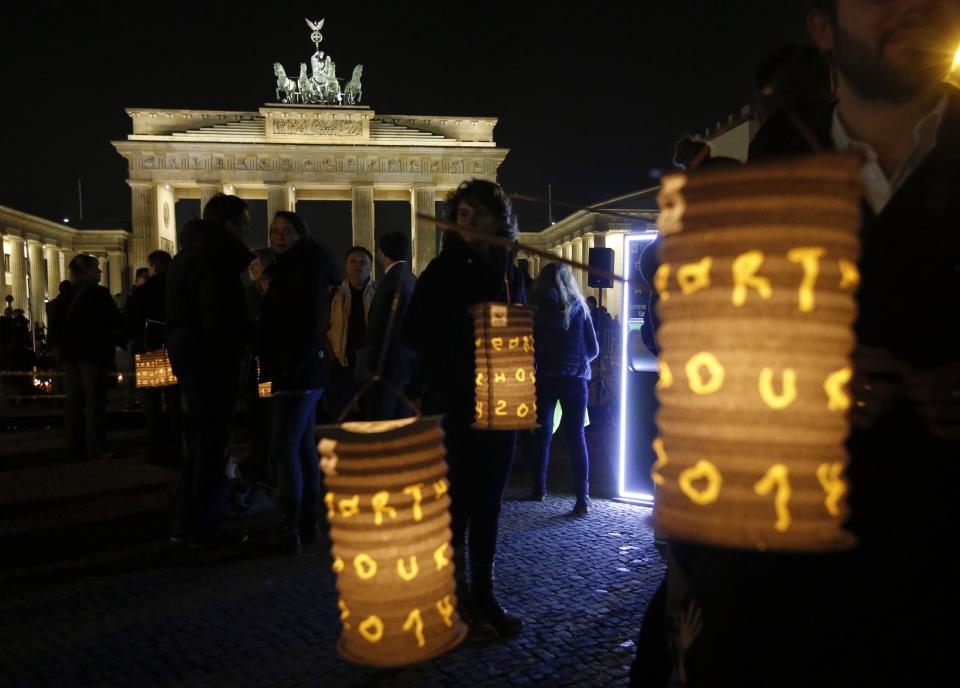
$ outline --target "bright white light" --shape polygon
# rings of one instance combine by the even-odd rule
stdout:
[[[628,491],[625,486],[626,458],[627,387],[627,376],[629,372],[627,353],[628,336],[630,331],[629,324],[629,299],[631,291],[628,284],[624,284],[622,290],[621,319],[621,367],[619,430],[619,451],[618,466],[619,470],[618,485],[619,497],[647,504],[652,504],[654,500],[653,495]],[[641,242],[648,243],[657,238],[657,232],[650,231],[637,234],[625,235],[623,239],[623,250],[621,270],[624,277],[630,277],[632,267],[630,263],[631,249],[631,244]]]
[[[70,219],[65,217],[62,221],[65,223],[69,223],[70,221]]]

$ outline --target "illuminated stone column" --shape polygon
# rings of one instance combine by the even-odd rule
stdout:
[[[98,261],[98,266],[101,272],[99,281],[99,285],[109,288],[109,269],[108,258],[105,256],[95,256]]]
[[[284,211],[293,212],[295,208],[295,199],[293,187],[282,185],[269,185],[267,188],[267,221],[268,225],[267,230],[269,234],[269,225],[276,213],[280,211]]]
[[[67,250],[62,248],[57,250],[61,281],[69,279],[69,270],[68,270],[70,255]]]
[[[435,203],[436,193],[434,187],[416,185],[411,191],[411,200],[412,258],[411,269],[416,274],[420,274],[435,255],[436,234],[437,228],[429,222],[415,219],[418,213],[435,217]]]
[[[4,298],[8,292],[7,281],[7,272],[5,255],[10,252],[10,246],[4,234],[0,233],[0,311],[5,307]]]
[[[157,186],[151,183],[127,182],[131,185],[132,199],[132,233],[129,256],[131,273],[128,278],[132,284],[135,268],[147,266],[147,255],[153,250],[160,247],[160,233],[158,221],[157,196]]]
[[[219,193],[223,193],[223,186],[218,183],[216,184],[201,184],[199,189],[200,193],[200,216],[202,217],[206,205],[212,197]]]
[[[60,257],[60,252],[56,246],[51,244],[46,244],[43,248],[46,259],[47,275],[47,283],[46,290],[48,299],[56,298],[59,292],[59,284],[62,280],[61,274]]]
[[[594,236],[591,234],[579,238],[582,261],[585,264],[589,264],[589,251],[593,246]],[[582,271],[581,282],[581,288],[585,297],[591,295],[595,296],[595,290],[589,287],[589,271]]]
[[[171,254],[176,253],[177,233],[175,211],[176,195],[175,188],[170,184],[161,184],[156,187],[156,208],[158,232],[158,236],[155,243],[147,247],[143,264],[134,267],[149,267],[146,258],[150,252],[159,249],[164,250]],[[106,277],[106,272],[103,279],[105,283]]]
[[[531,265],[531,275],[535,280],[539,274],[541,266],[541,258],[538,254],[530,257]]]
[[[43,262],[43,246],[41,242],[30,238],[27,243],[29,265],[30,287],[30,309],[28,317],[32,324],[40,322],[46,324],[45,300],[46,290],[46,277]]]
[[[126,261],[124,253],[120,251],[111,251],[107,253],[108,259],[108,274],[104,274],[104,279],[107,283],[106,285],[112,295],[125,293],[125,287],[123,279],[123,275]]]
[[[9,236],[8,240],[10,244],[10,270],[12,281],[10,292],[14,299],[13,308],[20,308],[27,312],[28,308],[28,301],[26,281],[25,240],[18,236]]]
[[[582,254],[582,246],[580,238],[576,238],[571,241],[571,259],[576,262],[580,263],[584,262]],[[573,277],[577,284],[581,286],[581,292],[582,288],[584,271],[576,268],[572,268]]]
[[[614,252],[613,267],[612,272],[616,275],[621,275],[623,271],[624,247],[624,236],[628,229],[608,231],[605,238],[605,244],[607,248],[612,248]],[[621,316],[623,292],[622,283],[615,281],[612,288],[606,290],[609,297],[605,304],[611,316]]]
[[[375,222],[374,189],[373,185],[353,185],[352,190],[352,235],[353,245],[363,246],[373,253],[375,248],[374,235]]]

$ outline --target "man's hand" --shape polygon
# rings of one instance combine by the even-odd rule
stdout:
[[[264,273],[259,276],[256,281],[256,286],[258,293],[262,296],[266,296],[269,291],[269,288],[271,280],[272,279],[270,275]]]
[[[852,355],[854,373],[850,386],[853,401],[850,412],[851,423],[856,427],[864,429],[872,428],[882,416],[886,415],[905,394],[903,379],[904,370],[908,367],[888,351],[873,347],[859,346]]]
[[[947,365],[930,369],[919,369],[908,367],[903,371],[907,396],[915,406],[921,417],[925,420],[932,435],[943,440],[954,441],[960,440],[960,363],[952,363]]]

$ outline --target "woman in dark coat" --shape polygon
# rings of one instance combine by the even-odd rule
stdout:
[[[541,502],[546,494],[546,482],[550,449],[553,432],[555,408],[558,400],[562,410],[562,422],[573,467],[576,501],[573,511],[574,515],[586,515],[589,506],[588,489],[589,462],[584,434],[584,426],[587,403],[587,384],[591,375],[590,362],[597,357],[599,350],[597,336],[586,304],[569,266],[551,262],[542,269],[531,290],[530,299],[534,314],[534,327],[537,370],[538,422],[540,427],[537,431],[538,462],[531,498]]]
[[[305,222],[296,213],[280,211],[271,222],[270,240],[277,257],[258,282],[266,294],[261,306],[260,333],[260,355],[262,379],[271,381],[274,397],[272,449],[278,476],[278,506],[280,522],[274,533],[274,545],[283,553],[299,553],[303,542],[317,541],[321,483],[314,430],[316,405],[328,382],[325,352],[326,332],[329,326],[329,287],[340,280],[339,270],[328,250],[310,238]]]
[[[516,635],[522,628],[523,620],[506,612],[493,595],[494,561],[502,496],[509,474],[516,438],[515,432],[473,430],[470,426],[474,419],[475,369],[473,321],[468,308],[482,302],[525,303],[525,294],[521,272],[513,265],[509,251],[447,232],[440,254],[430,263],[419,278],[404,326],[404,343],[419,354],[425,383],[423,411],[428,414],[444,414],[450,486],[452,528],[456,567],[458,607],[476,640]],[[464,183],[446,199],[444,219],[481,233],[514,239],[518,233],[509,198],[497,183],[476,179]],[[465,555],[468,548],[471,564],[471,587],[466,584]]]

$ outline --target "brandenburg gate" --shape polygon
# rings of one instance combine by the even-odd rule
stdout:
[[[267,201],[268,219],[278,210],[295,210],[298,200],[351,201],[353,243],[374,250],[375,200],[406,201],[410,204],[414,270],[420,272],[435,253],[435,226],[413,218],[417,211],[432,215],[437,201],[467,178],[494,179],[508,151],[497,146],[493,138],[497,118],[394,115],[379,115],[364,105],[267,104],[256,112],[155,109],[127,109],[132,121],[132,134],[112,144],[128,163],[128,181],[132,195],[132,233],[129,261],[130,269],[146,265],[146,256],[158,247],[175,254],[177,246],[174,205],[177,199],[199,198],[201,207],[218,192]]]

